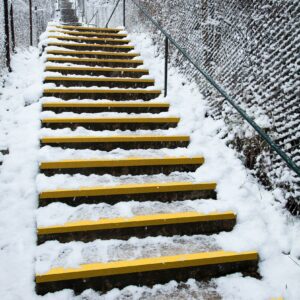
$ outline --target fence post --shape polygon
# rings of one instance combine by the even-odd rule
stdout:
[[[8,7],[8,2],[7,0],[3,0],[4,4],[4,26],[5,28],[4,41],[6,53],[6,65],[10,73],[11,70],[10,57],[10,51],[9,34],[9,24]]]
[[[126,22],[126,0],[123,0],[123,25],[125,28]]]
[[[15,38],[14,23],[14,19],[13,6],[11,2],[10,13],[10,17],[11,33],[12,48],[12,52],[15,52]]]
[[[168,64],[169,48],[169,41],[168,37],[165,37],[165,62],[164,79],[164,97],[168,96],[167,95],[168,89]]]
[[[30,29],[30,46],[34,45],[33,44],[33,30],[32,25],[33,27],[32,20],[32,0],[29,0],[29,13]]]

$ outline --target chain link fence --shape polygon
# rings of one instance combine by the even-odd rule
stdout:
[[[298,167],[300,165],[300,78],[299,74],[300,56],[300,18],[300,2],[296,0],[254,0],[250,1],[234,0],[136,0],[174,39],[193,59],[204,70],[234,99],[236,103],[252,117],[260,127],[264,129]],[[222,118],[228,126],[219,133],[239,154],[245,165],[267,188],[274,189],[279,186],[283,191],[287,206],[291,212],[297,214],[300,210],[300,177],[287,167],[285,162],[276,154],[268,146],[219,93],[209,85],[201,75],[172,45],[170,51],[170,63],[177,68],[190,79],[197,82],[200,90],[210,104],[209,115],[216,119]],[[164,54],[164,37],[131,0],[126,0],[126,29],[130,32],[150,34],[160,54]],[[94,25],[104,27],[118,0],[86,0],[87,21],[97,11],[100,17]],[[121,26],[123,22],[122,0],[121,0],[109,25],[110,27]]]
[[[45,31],[48,22],[54,17],[56,5],[56,0],[0,0],[0,74],[7,69],[7,54],[6,41],[7,37],[5,33],[5,14],[8,18],[8,22],[9,32],[8,36],[9,50],[9,56],[11,56],[15,50],[28,47],[32,44],[35,47],[38,43],[38,39],[41,33]],[[7,9],[5,12],[5,2],[7,5]],[[31,8],[31,19],[30,17],[30,6]],[[31,21],[32,19],[32,27],[31,25]]]

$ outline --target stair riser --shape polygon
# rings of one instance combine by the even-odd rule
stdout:
[[[68,36],[67,39],[59,37],[61,36],[51,35],[50,34],[50,38],[54,38],[62,42],[72,42],[89,44],[93,44],[118,45],[128,45],[129,41],[126,39],[125,38],[123,42],[122,39],[115,39],[109,40],[104,38],[100,40],[91,40],[93,39],[88,40],[84,38],[82,39],[79,37],[72,36]]]
[[[110,174],[114,176],[131,175],[141,175],[146,174],[150,175],[163,173],[164,174],[169,174],[176,171],[181,172],[194,172],[202,165],[198,164],[192,164],[190,165],[186,164],[184,165],[156,165],[146,166],[122,167],[100,168],[89,168],[55,169],[50,169],[40,170],[40,172],[48,176],[52,176],[56,174],[78,174],[78,173],[86,175],[95,174],[99,175]]]
[[[80,27],[73,29],[75,28],[63,28],[57,27],[58,30],[65,30],[72,31],[83,32],[88,32],[105,33],[112,33],[114,34],[119,33],[120,30],[116,29],[108,29],[110,28],[95,30],[95,28],[93,27],[89,27],[83,28],[85,27]]]
[[[149,93],[145,94],[141,93],[132,93],[134,94],[128,93],[90,93],[86,92],[88,93],[79,93],[81,94],[73,93],[45,93],[44,92],[43,97],[56,97],[65,100],[69,100],[74,99],[78,100],[83,99],[91,99],[98,100],[102,99],[111,100],[120,100],[118,101],[127,100],[149,100],[157,98],[159,95],[155,93],[156,94]]]
[[[57,47],[62,47],[62,49],[66,49],[82,51],[102,51],[121,52],[128,52],[134,49],[134,47],[128,47],[130,48],[124,47],[113,47],[113,46],[108,44],[104,47],[99,45],[93,44],[87,45],[83,44],[79,46],[68,45],[67,43],[63,43],[65,44],[63,46],[59,46],[53,45]],[[51,43],[49,43],[48,46],[51,46]],[[105,43],[101,43],[102,45]],[[64,42],[62,41],[61,41],[62,43]]]
[[[111,107],[91,108],[75,108],[69,107],[67,108],[42,108],[42,111],[52,111],[56,113],[70,112],[79,113],[95,113],[106,112],[135,113],[135,114],[142,113],[148,113],[157,114],[162,112],[166,112],[170,109],[167,107],[156,108],[154,107],[149,108],[147,107],[135,107],[137,108],[131,107],[123,107],[125,108],[119,107]]]
[[[153,82],[115,82],[95,81],[68,81],[62,80],[64,81],[52,80],[46,80],[45,83],[54,83],[57,87],[61,86],[68,87],[74,87],[78,88],[79,87],[100,87],[119,88],[144,88],[148,87],[153,86]]]
[[[143,65],[143,63],[125,62],[103,62],[83,61],[79,61],[73,60],[75,61],[54,60],[48,60],[49,62],[59,64],[64,64],[69,63],[75,65],[80,65],[96,67],[112,67],[131,68],[135,68],[139,66]]]
[[[201,222],[194,222],[153,226],[149,226],[126,228],[122,228],[97,231],[88,231],[58,234],[40,235],[38,237],[38,245],[50,240],[57,240],[64,243],[75,241],[90,242],[99,239],[103,240],[116,239],[127,240],[132,237],[144,238],[150,236],[163,236],[186,235],[211,234],[218,233],[222,231],[231,231],[237,222],[234,218],[229,220],[221,220]]]
[[[198,280],[208,280],[214,277],[218,277],[233,273],[240,272],[247,276],[253,276],[258,277],[257,272],[258,265],[257,261],[245,261],[226,263],[216,264],[201,266],[181,268],[153,271],[132,273],[130,274],[105,276],[106,277],[87,278],[83,280],[69,280],[57,282],[41,283],[37,283],[36,290],[38,294],[43,295],[49,292],[53,292],[65,289],[72,289],[77,294],[78,294],[89,288],[93,289],[97,291],[106,292],[114,288],[122,289],[123,288],[130,285],[139,286],[143,286],[145,285],[151,287],[157,284],[165,284],[172,280],[175,280],[179,282],[184,282],[191,278]]]
[[[95,130],[99,131],[108,130],[112,131],[117,130],[150,130],[163,129],[174,128],[179,124],[175,123],[120,123],[104,123],[100,124],[94,123],[43,123],[41,127],[55,129],[69,128],[73,130],[77,128],[82,127],[91,130]]]
[[[146,72],[141,72],[137,70],[135,71],[137,72],[121,71],[103,71],[85,70],[51,70],[51,72],[58,72],[64,75],[84,75],[97,76],[116,77],[122,77],[139,78],[143,76],[144,75],[148,75],[148,73]]]
[[[169,142],[136,142],[114,143],[108,143],[110,142],[102,143],[42,143],[41,146],[47,145],[54,147],[60,147],[64,149],[70,148],[71,149],[87,149],[98,150],[109,151],[120,148],[125,150],[134,149],[153,149],[168,148],[187,147],[189,143],[185,141],[181,142],[175,141]]]
[[[61,32],[62,33],[68,35],[72,37],[76,37],[93,38],[101,38],[118,39],[128,39],[126,34],[115,35],[117,34],[115,33],[108,33],[98,32],[100,33],[94,32],[84,32],[72,31],[64,32],[60,30],[56,31],[50,31],[51,35],[56,35],[56,34]]]
[[[58,202],[67,204],[75,207],[82,204],[95,204],[102,203],[115,204],[119,202],[126,201],[131,201],[133,200],[141,202],[150,201],[154,201],[169,202],[186,200],[203,199],[216,199],[216,192],[213,190],[200,190],[196,191],[190,191],[168,192],[155,193],[135,194],[116,195],[100,196],[82,197],[62,198],[58,198],[40,199],[39,206],[42,207],[54,202]]]
[[[104,59],[125,59],[130,60],[128,59],[133,59],[137,56],[132,56],[124,54],[125,55],[112,55],[106,54],[108,55],[94,54],[83,54],[73,53],[75,54],[69,53],[68,54],[62,53],[50,53],[52,52],[46,54],[51,55],[68,56],[74,57],[87,58]]]

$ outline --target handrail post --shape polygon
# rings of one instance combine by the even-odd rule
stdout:
[[[126,23],[126,0],[123,0],[123,27],[125,27]]]
[[[29,14],[30,30],[30,46],[34,45],[33,44],[33,31],[32,16],[32,0],[29,0]]]
[[[8,8],[8,1],[6,0],[4,0],[4,20],[5,32],[4,37],[5,39],[4,44],[5,42],[6,56],[6,65],[8,69],[9,73],[11,71],[10,58],[10,52],[9,35],[9,25]]]
[[[169,41],[168,37],[165,37],[165,61],[164,78],[164,97],[168,96],[167,95],[168,89],[168,65],[169,49]]]
[[[13,5],[11,2],[10,13],[10,17],[11,33],[12,48],[12,52],[15,52],[15,38],[14,23],[14,18]]]

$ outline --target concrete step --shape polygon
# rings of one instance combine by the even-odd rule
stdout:
[[[63,77],[55,77],[49,76],[44,79],[44,83],[53,83],[57,86],[72,87],[98,87],[121,88],[144,88],[155,85],[154,79],[141,79],[119,78],[115,78],[107,77],[109,78],[89,77],[73,77],[69,76]]]
[[[120,68],[98,67],[83,67],[77,66],[79,67],[59,66],[46,66],[45,71],[56,72],[58,72],[64,75],[86,75],[95,76],[118,77],[124,77],[137,78],[141,77],[145,75],[149,75],[149,71],[147,69],[133,68]]]
[[[208,252],[148,258],[126,261],[121,261],[102,263],[94,263],[81,265],[77,268],[54,268],[44,274],[36,274],[36,292],[43,295],[49,292],[53,292],[64,289],[71,289],[77,294],[89,288],[103,292],[107,292],[113,288],[123,288],[130,285],[145,286],[143,285],[151,286],[166,283],[171,280],[175,280],[183,282],[191,278],[198,280],[207,280],[213,277],[226,275],[232,273],[241,272],[245,275],[249,275],[256,274],[258,265],[258,253],[254,251],[250,252],[241,252],[216,251],[212,252]]]
[[[107,203],[112,204],[124,201],[130,201],[134,200],[139,201],[158,201],[169,202],[182,200],[205,199],[216,199],[216,183],[212,182],[197,183],[187,182],[169,182],[167,183],[157,183],[135,184],[111,186],[98,186],[75,189],[68,189],[52,190],[41,192],[39,196],[39,206],[45,206],[54,202],[60,202],[65,203],[71,206],[77,206],[83,204]]]
[[[231,231],[236,223],[236,214],[230,212],[217,212],[206,214],[195,212],[190,212],[170,213],[150,215],[136,216],[128,218],[105,218],[95,221],[86,220],[74,222],[69,222],[62,225],[58,225],[38,228],[38,244],[51,240],[57,240],[64,243],[75,241],[89,242],[99,239],[103,240],[112,239],[119,239],[126,240],[133,236],[140,238],[144,238],[148,236],[165,236],[184,235],[209,234],[218,233],[222,231]]]
[[[84,89],[64,88],[54,88],[50,89],[45,89],[43,95],[45,97],[49,97],[53,96],[64,100],[77,99],[92,99],[99,100],[97,99],[118,100],[134,100],[138,99],[145,100],[149,100],[157,98],[161,94],[160,90],[135,89],[87,89],[89,88]]]
[[[109,151],[119,148],[122,149],[149,149],[170,148],[185,147],[189,145],[190,140],[188,136],[170,136],[148,135],[149,136],[141,135],[132,135],[128,136],[90,136],[50,137],[43,137],[41,140],[41,146],[48,145],[54,147],[68,148],[79,149],[93,149]]]
[[[95,174],[101,175],[106,174],[110,174],[114,176],[129,175],[154,174],[158,174],[162,173],[167,174],[177,171],[184,172],[193,172],[204,163],[204,157],[166,157],[156,158],[138,157],[134,158],[128,157],[130,158],[116,159],[90,159],[70,160],[47,162],[42,162],[40,165],[40,172],[50,176],[57,174],[76,174],[78,173],[86,175]]]
[[[52,111],[56,113],[68,112],[81,113],[88,113],[111,112],[115,112],[138,113],[158,113],[165,112],[169,110],[169,104],[167,103],[148,102],[124,101],[106,101],[96,102],[98,101],[90,102],[85,102],[83,101],[79,102],[65,101],[60,102],[44,102],[42,105],[42,111]]]

